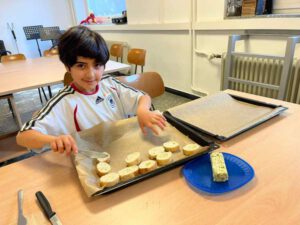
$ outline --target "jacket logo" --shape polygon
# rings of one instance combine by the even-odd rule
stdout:
[[[99,96],[97,96],[95,103],[98,104],[104,100],[104,99]]]
[[[108,95],[107,98],[108,103],[109,103],[111,108],[115,108],[116,106],[116,104],[114,100],[111,95]]]

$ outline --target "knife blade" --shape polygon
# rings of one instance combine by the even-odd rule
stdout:
[[[109,157],[109,154],[105,152],[101,152],[89,150],[79,150],[79,154],[80,153],[88,157],[93,158],[105,158]]]
[[[42,192],[40,191],[39,191],[35,194],[42,209],[43,209],[44,213],[48,219],[51,223],[53,225],[62,225],[62,224],[60,220],[54,211],[53,211],[49,202]]]
[[[25,225],[27,224],[27,220],[25,216],[23,214],[23,190],[19,190],[18,193],[18,225]]]
[[[92,158],[105,158],[109,157],[109,153],[105,152],[96,151],[90,150],[86,150],[88,149],[83,150],[79,149],[78,152],[87,157]],[[49,144],[45,144],[42,149],[51,149],[51,146]],[[34,151],[37,152],[37,150]]]

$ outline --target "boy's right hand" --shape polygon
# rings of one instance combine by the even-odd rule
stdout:
[[[55,137],[53,141],[50,143],[51,149],[55,152],[63,153],[66,152],[66,155],[70,155],[72,151],[75,154],[79,153],[78,152],[78,148],[75,141],[71,135],[61,135],[56,137]]]

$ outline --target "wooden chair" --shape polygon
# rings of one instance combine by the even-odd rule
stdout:
[[[159,96],[163,94],[165,90],[164,83],[161,77],[158,73],[154,72],[144,72],[146,73],[137,74],[126,76],[122,76],[116,77],[116,79],[125,84],[129,86],[142,91],[146,93],[152,98],[158,97]],[[64,86],[68,85],[72,82],[72,78],[70,73],[66,72],[64,76]]]
[[[52,47],[54,48],[51,48],[47,50],[44,51],[43,54],[44,57],[49,57],[54,55],[58,55],[59,53],[58,48]],[[50,98],[52,97],[52,93],[51,88],[52,87],[48,86],[48,90],[49,92]]]
[[[54,55],[58,55],[59,53],[57,48],[52,48],[48,50],[45,50],[43,53],[43,55],[46,57],[53,56]]]
[[[70,73],[68,72],[66,72],[64,76],[64,80],[63,81],[64,86],[66,86],[70,84],[71,84],[71,83],[73,80]]]
[[[5,55],[11,54],[11,52],[6,50],[3,40],[0,40],[0,63],[1,61],[1,57]]]
[[[14,54],[10,55],[5,55],[1,57],[1,62],[4,63],[14,61],[22,60],[26,60],[26,58],[24,54]]]
[[[142,91],[146,93],[152,98],[158,97],[159,96],[163,94],[165,90],[164,83],[161,77],[158,73],[154,72],[146,72],[144,73],[125,76],[116,77],[119,81],[129,86]]]
[[[26,60],[26,58],[24,54],[15,54],[11,55],[5,55],[1,57],[1,61],[2,63],[6,63],[20,60]],[[43,105],[42,95],[41,94],[41,90],[42,90],[44,97],[46,100],[47,102],[48,100],[46,94],[43,88],[44,87],[38,88],[40,100]],[[10,103],[10,107],[11,109],[11,105]]]
[[[121,63],[123,60],[123,45],[121,44],[112,44],[110,50],[110,54],[111,56],[116,57],[116,61],[118,62],[120,57]]]
[[[141,66],[141,71],[143,74],[143,66],[145,65],[145,61],[146,51],[147,50],[134,48],[129,50],[127,58],[128,63],[133,64],[135,64],[135,75],[137,72],[137,66]]]
[[[1,61],[2,63],[6,63],[12,61],[22,60],[26,60],[26,58],[24,54],[16,54],[14,55],[4,55],[1,57]],[[12,94],[7,94],[9,95],[0,96],[0,99],[7,99],[9,106],[10,110],[13,114],[13,117],[17,116],[14,113],[13,106],[11,100],[12,96],[13,98]]]

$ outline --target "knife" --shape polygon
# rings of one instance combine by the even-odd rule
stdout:
[[[101,152],[89,150],[79,150],[78,152],[88,157],[93,158],[105,158],[109,157],[109,154],[105,152]]]
[[[87,157],[92,158],[105,158],[109,157],[109,154],[106,152],[102,152],[90,150],[78,150],[78,152]],[[51,146],[49,144],[45,144],[42,149],[43,149],[43,151],[46,149],[51,149]],[[34,150],[35,152],[39,152],[35,149]]]
[[[39,191],[35,194],[37,198],[39,203],[43,210],[46,216],[50,221],[52,225],[62,225],[61,221],[60,220],[56,214],[52,209],[50,204],[47,199],[41,191]]]
[[[27,224],[27,220],[25,216],[23,214],[23,190],[19,190],[18,193],[18,225],[25,225]]]

